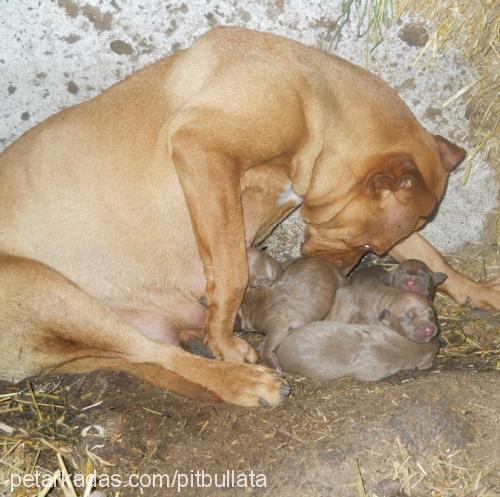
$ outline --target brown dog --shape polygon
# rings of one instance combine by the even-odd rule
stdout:
[[[324,259],[316,257],[305,257],[286,264],[281,274],[273,281],[271,286],[263,288],[248,288],[237,315],[237,327],[247,331],[257,331],[266,335],[262,343],[260,353],[262,360],[276,370],[281,371],[276,355],[276,351],[291,329],[301,327],[306,324],[324,319],[332,307],[337,289],[348,282],[335,266]],[[270,256],[263,252],[251,254],[253,258],[262,260],[261,264],[254,264],[253,269],[266,273],[266,266],[272,265]],[[250,279],[260,279],[260,274],[249,272]]]
[[[277,353],[279,361],[285,371],[321,380],[332,380],[350,375],[362,381],[376,381],[402,370],[430,368],[438,350],[438,342],[436,338],[429,342],[418,344],[408,340],[386,327],[378,325],[348,324],[332,321],[314,322],[291,332],[281,345]]]
[[[424,223],[442,197],[449,172],[464,158],[464,150],[422,128],[395,92],[375,76],[344,60],[278,36],[235,28],[220,28],[207,33],[190,47],[140,71],[91,100],[62,111],[24,134],[0,156],[0,249],[4,255],[0,261],[0,378],[20,378],[50,370],[91,369],[120,361],[129,364],[153,363],[166,373],[163,382],[147,368],[141,368],[142,376],[165,387],[168,378],[173,387],[193,383],[229,402],[245,405],[277,404],[287,390],[280,379],[261,368],[237,363],[258,359],[249,344],[232,334],[232,326],[247,285],[246,248],[263,240],[282,219],[303,201],[302,215],[307,225],[304,254],[322,253],[347,271],[369,246],[378,253],[386,252]],[[466,279],[450,269],[439,254],[418,235],[413,235],[391,251],[397,259],[417,258],[449,276],[443,288],[460,301],[469,296],[476,305],[500,307],[500,295],[494,282],[489,288]],[[176,346],[178,331],[205,328],[213,354],[229,362],[217,362],[195,357]],[[203,293],[207,296],[208,310],[198,302]]]
[[[436,287],[443,283],[447,277],[446,273],[434,272],[422,261],[414,259],[409,259],[398,264],[395,268],[389,269],[382,265],[374,264],[356,269],[349,277],[349,281],[354,284],[369,282],[382,282],[392,287],[420,294],[430,299],[434,298]]]

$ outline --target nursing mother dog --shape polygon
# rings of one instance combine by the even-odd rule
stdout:
[[[190,47],[142,70],[89,101],[61,112],[27,132],[0,157],[0,378],[14,381],[45,372],[74,372],[105,368],[124,370],[184,395],[246,406],[279,404],[289,391],[289,386],[269,369],[252,364],[258,356],[246,341],[233,335],[233,322],[248,280],[246,248],[263,240],[298,203],[307,228],[303,254],[319,253],[347,272],[368,249],[380,254],[388,251],[398,259],[417,258],[449,276],[442,288],[461,303],[470,298],[475,305],[500,308],[499,281],[488,286],[468,280],[450,269],[435,249],[414,232],[432,214],[444,192],[449,172],[464,158],[464,150],[422,128],[393,90],[375,76],[340,58],[275,35],[234,28],[221,28],[208,32]],[[219,361],[194,356],[179,347],[184,333],[206,328],[208,345]],[[207,296],[207,308],[198,302],[202,294]]]

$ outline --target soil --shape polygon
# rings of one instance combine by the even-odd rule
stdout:
[[[498,388],[498,371],[478,371],[470,370],[432,371],[415,374],[400,374],[378,383],[361,383],[349,378],[329,383],[317,383],[301,378],[290,378],[294,392],[281,407],[248,409],[222,405],[204,405],[175,396],[123,374],[102,372],[64,377],[67,410],[64,422],[69,428],[64,436],[71,438],[75,454],[85,454],[85,447],[113,466],[101,465],[100,473],[118,474],[123,481],[131,474],[147,474],[143,481],[147,487],[152,474],[168,474],[172,478],[176,471],[190,475],[201,469],[213,478],[230,470],[258,473],[266,488],[248,489],[183,488],[141,488],[140,496],[206,496],[223,495],[302,496],[347,497],[369,495],[398,497],[404,485],[394,470],[409,458],[428,468],[437,459],[458,455],[460,464],[483,470],[482,484],[493,491],[500,489],[493,470],[500,467],[499,432],[500,392]],[[30,410],[23,415],[5,417],[5,422],[19,426],[23,417],[35,416]],[[138,489],[121,487],[119,496],[139,496]],[[41,467],[51,466],[50,453],[38,462]],[[93,425],[88,435],[82,438],[82,429]],[[410,495],[426,497],[431,494],[414,492]],[[97,402],[102,402],[89,410],[84,408]]]

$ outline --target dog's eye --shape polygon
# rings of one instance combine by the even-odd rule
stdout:
[[[400,319],[406,324],[410,324],[414,319],[415,318],[415,314],[411,312],[404,314]]]

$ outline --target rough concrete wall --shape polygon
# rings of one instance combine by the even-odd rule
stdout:
[[[168,54],[173,50],[186,47],[198,36],[211,27],[221,24],[242,26],[274,32],[328,50],[340,1],[298,0],[195,0],[191,1],[133,0],[0,0],[0,101],[1,105],[0,146],[5,147],[22,133],[55,112],[96,95],[102,90],[135,70]],[[425,126],[468,148],[464,97],[443,108],[442,104],[476,77],[453,49],[434,61],[427,53],[417,65],[413,64],[425,41],[425,32],[408,19],[404,19],[390,29],[385,41],[373,52],[368,52],[365,40],[356,38],[355,25],[347,25],[337,51],[341,56],[366,67],[382,77],[397,90]],[[465,242],[480,239],[486,214],[496,208],[498,187],[492,169],[478,157],[474,161],[475,173],[467,185],[463,187],[464,165],[453,173],[446,198],[437,217],[425,230],[426,236],[443,250],[455,249]],[[296,253],[301,235],[300,217],[296,215],[288,219],[276,235],[282,250]]]

